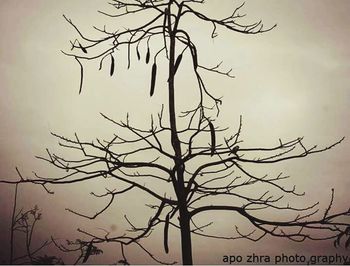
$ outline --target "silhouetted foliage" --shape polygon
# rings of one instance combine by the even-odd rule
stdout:
[[[44,249],[50,245],[53,241],[47,240],[39,245],[35,244],[33,246],[34,229],[36,228],[37,224],[42,218],[42,214],[36,204],[32,209],[26,211],[21,208],[18,212],[17,209],[18,188],[19,184],[16,184],[13,205],[13,212],[11,222],[11,226],[10,253],[10,257],[9,264],[64,264],[62,260],[53,256],[43,255],[36,255],[42,253]],[[25,254],[15,257],[14,254],[16,243],[15,235],[20,235],[24,236],[25,248]],[[19,172],[17,173],[21,176]]]
[[[63,260],[54,256],[51,256],[45,255],[43,256],[39,256],[34,259],[33,264],[36,265],[64,265]]]
[[[57,248],[63,252],[67,253],[74,252],[78,252],[79,254],[77,258],[73,264],[75,265],[78,264],[83,264],[87,262],[90,257],[90,256],[102,254],[104,252],[96,246],[95,247],[93,239],[90,241],[84,241],[80,239],[76,239],[75,241],[66,240],[66,245],[61,244],[57,243],[57,240],[52,239],[52,240],[54,244]]]

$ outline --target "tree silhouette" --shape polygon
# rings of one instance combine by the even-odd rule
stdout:
[[[88,219],[94,219],[105,212],[119,195],[138,189],[158,203],[147,206],[155,212],[144,227],[138,227],[125,215],[132,232],[121,236],[98,235],[79,229],[82,233],[91,238],[91,242],[83,243],[84,248],[81,257],[85,263],[90,255],[89,246],[107,242],[117,242],[121,246],[123,257],[120,263],[129,263],[124,253],[124,247],[133,244],[138,246],[157,262],[162,263],[142,244],[141,239],[148,237],[156,226],[164,226],[163,244],[165,252],[169,253],[169,227],[178,228],[181,236],[182,264],[193,264],[191,235],[227,239],[247,239],[257,241],[268,235],[301,242],[307,239],[318,240],[334,240],[334,245],[339,246],[344,239],[346,247],[350,244],[350,228],[344,217],[350,215],[350,210],[332,214],[334,191],[332,190],[330,203],[324,211],[320,210],[317,203],[301,208],[294,207],[285,196],[303,196],[294,185],[289,189],[280,183],[289,177],[282,173],[276,176],[268,175],[259,176],[251,169],[251,165],[263,165],[301,158],[328,150],[341,143],[343,139],[322,148],[305,146],[301,137],[286,141],[279,139],[278,145],[270,147],[250,147],[241,145],[242,116],[237,131],[227,136],[228,129],[219,127],[215,121],[220,112],[221,99],[208,89],[202,77],[207,71],[233,79],[232,70],[222,70],[220,63],[213,67],[202,65],[197,50],[197,46],[182,23],[185,17],[192,17],[200,23],[208,23],[213,26],[210,38],[218,37],[217,28],[221,27],[240,34],[259,34],[272,30],[275,26],[265,28],[261,21],[249,24],[241,24],[243,4],[239,6],[227,17],[219,19],[212,18],[198,11],[198,6],[204,4],[204,0],[144,0],[122,1],[114,0],[110,3],[116,10],[116,14],[99,12],[114,19],[135,14],[145,13],[149,18],[139,27],[110,31],[105,28],[94,27],[103,37],[96,39],[86,36],[69,18],[63,16],[79,35],[77,39],[71,42],[71,52],[62,52],[68,56],[74,58],[80,66],[80,80],[79,93],[83,92],[84,66],[90,61],[98,61],[100,71],[107,63],[109,75],[114,75],[116,62],[115,56],[124,46],[127,51],[127,64],[129,69],[134,57],[152,64],[150,76],[150,97],[157,93],[156,89],[161,87],[157,81],[160,71],[166,68],[168,100],[163,105],[157,117],[153,117],[149,128],[143,129],[133,125],[127,115],[126,121],[118,121],[102,113],[102,117],[114,124],[119,130],[110,140],[82,141],[76,133],[72,139],[52,132],[59,140],[60,146],[79,152],[80,157],[72,159],[47,151],[47,157],[37,157],[66,172],[62,176],[55,178],[36,175],[32,178],[22,178],[18,181],[6,183],[32,183],[41,185],[51,194],[47,184],[65,184],[78,183],[102,177],[116,180],[121,184],[115,190],[106,190],[104,194],[91,193],[97,198],[109,198],[107,205],[92,215],[84,214],[74,210],[68,211]],[[222,211],[236,213],[256,228],[248,233],[242,233],[236,225],[235,235],[214,235],[204,232],[212,223],[199,225],[198,220],[199,215],[209,212]],[[176,79],[177,72],[185,60],[190,60],[193,76],[197,83],[197,89],[198,97],[190,110],[176,110]],[[270,220],[261,214],[270,211],[295,213],[293,217]],[[167,193],[161,193],[150,184],[164,187]],[[144,44],[147,48],[145,58],[141,55],[140,48]],[[122,132],[128,132],[125,137]]]
[[[21,208],[18,211],[18,191],[19,183],[16,183],[15,187],[12,213],[10,231],[10,255],[8,263],[12,264],[54,265],[65,264],[61,258],[51,255],[43,254],[44,250],[48,248],[52,243],[61,251],[66,253],[69,252],[80,252],[74,264],[75,265],[82,261],[84,264],[91,255],[98,255],[104,252],[99,249],[90,241],[84,241],[80,239],[76,239],[75,241],[67,241],[68,248],[58,243],[51,235],[51,239],[47,239],[38,245],[33,239],[35,238],[35,232],[39,222],[42,218],[42,213],[37,205],[28,210]],[[22,242],[23,248],[22,255],[21,250],[15,248],[21,246],[20,242]],[[23,179],[22,175],[16,167],[18,175]],[[16,253],[21,254],[21,255],[17,255]]]
[[[57,264],[64,264],[62,259],[52,256],[44,255],[42,256],[37,254],[42,253],[44,249],[53,243],[51,240],[45,240],[38,246],[33,245],[34,232],[38,222],[42,219],[42,214],[37,205],[30,209],[25,211],[22,207],[18,212],[17,208],[18,188],[19,184],[17,183],[15,186],[15,191],[14,195],[13,208],[10,231],[10,255],[9,264]],[[25,253],[14,257],[15,251],[15,242],[19,242],[20,237],[22,234],[24,246]],[[21,176],[20,172],[17,173]]]

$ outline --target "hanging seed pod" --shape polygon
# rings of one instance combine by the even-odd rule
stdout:
[[[87,52],[86,48],[82,46],[80,42],[78,42],[80,48],[86,55],[87,53]]]
[[[163,25],[163,29],[166,29],[167,18],[168,12],[168,8],[165,8],[164,13]]]
[[[115,63],[114,62],[114,58],[112,54],[111,55],[111,59],[110,72],[110,76],[112,76],[113,75],[115,66],[114,67]]]
[[[130,69],[131,64],[130,55],[130,51],[131,45],[129,42],[128,47],[127,58],[128,66],[127,64],[127,69]]]
[[[156,80],[157,66],[155,62],[152,67],[152,74],[151,81],[150,96],[152,97],[154,93],[155,86]]]
[[[192,56],[193,58],[193,64],[195,69],[197,69],[198,65],[198,61],[196,48],[194,46],[193,48]]]
[[[211,136],[211,156],[213,156],[215,152],[216,141],[215,130],[213,125],[209,120],[209,124]]]
[[[195,46],[193,45],[189,42],[188,45],[190,48],[190,50],[192,58],[194,69],[197,69],[198,65],[197,51]]]
[[[167,254],[169,253],[168,238],[169,221],[169,215],[168,213],[165,220],[164,231],[164,249]]]
[[[76,56],[75,59],[78,63],[80,67],[80,79],[79,90],[79,94],[81,94],[83,85],[84,75],[84,71],[83,66],[79,59]]]
[[[182,54],[180,54],[177,58],[175,63],[174,70],[174,75],[175,75],[182,60]]]
[[[168,12],[168,8],[165,8],[164,13],[164,14],[163,26],[167,25],[166,24]]]
[[[150,60],[150,50],[148,46],[147,50],[146,59],[146,64],[148,64]]]
[[[102,70],[102,66],[103,60],[104,59],[103,57],[100,61],[99,66],[99,70],[98,68],[99,71]]]
[[[136,47],[136,49],[137,57],[140,62],[141,57],[140,54],[138,47],[138,44]]]

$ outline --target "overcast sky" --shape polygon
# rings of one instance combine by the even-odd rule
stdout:
[[[221,61],[227,69],[233,68],[234,80],[208,75],[205,80],[215,94],[224,98],[219,122],[224,126],[238,127],[239,115],[243,115],[243,132],[244,146],[264,146],[277,144],[279,138],[285,140],[304,135],[306,144],[311,145],[327,146],[344,136],[350,138],[350,51],[349,47],[350,39],[350,1],[344,0],[295,1],[291,0],[247,0],[244,9],[248,22],[262,20],[267,27],[277,24],[277,29],[262,35],[241,35],[218,29],[219,37],[210,40],[211,26],[200,24],[197,20],[187,21],[199,50],[199,60],[205,64],[214,65]],[[121,55],[117,60],[117,74],[110,79],[107,71],[98,73],[96,64],[87,68],[83,93],[78,96],[79,82],[79,68],[75,61],[63,55],[59,50],[70,50],[69,42],[78,36],[63,18],[62,14],[68,15],[85,33],[95,35],[92,25],[121,28],[143,21],[144,17],[132,16],[127,20],[116,21],[98,14],[96,10],[108,10],[107,2],[99,0],[52,1],[46,0],[0,0],[0,122],[0,179],[16,180],[16,165],[27,176],[33,171],[48,175],[57,174],[56,170],[33,157],[44,154],[46,148],[62,151],[57,145],[57,140],[50,135],[51,131],[71,137],[76,131],[87,140],[102,136],[113,136],[113,127],[100,117],[99,112],[104,112],[120,120],[129,112],[133,123],[146,127],[150,114],[158,112],[167,90],[159,90],[153,99],[149,99],[149,66],[134,62],[130,71],[126,71],[125,56]],[[99,228],[122,230],[123,204],[128,204],[127,213],[136,219],[142,212],[144,202],[129,198],[123,198],[103,217],[92,223],[66,212],[64,208],[74,208],[94,214],[105,202],[96,202],[88,193],[93,190],[103,191],[105,184],[100,182],[71,186],[52,187],[55,195],[49,195],[41,188],[31,185],[20,186],[19,206],[27,208],[37,203],[43,212],[43,219],[36,236],[39,240],[51,235],[63,239],[73,239],[81,236],[75,231],[79,226],[93,231]],[[298,185],[299,191],[306,191],[306,197],[297,203],[302,205],[317,201],[327,205],[332,188],[336,188],[335,205],[338,211],[348,209],[349,201],[350,144],[348,138],[341,145],[325,153],[285,164],[278,164],[269,169],[272,173],[284,172],[294,177],[289,181]],[[333,254],[340,251],[334,249],[331,243],[309,243],[293,244],[285,240],[273,240],[269,238],[258,243],[217,241],[195,238],[193,247],[195,263],[222,263],[222,255],[258,252],[262,254],[294,253],[305,254]],[[13,187],[0,184],[0,241],[8,244]],[[241,1],[207,0],[203,12],[217,18],[227,16]],[[91,262],[114,263],[119,252],[116,245],[108,247],[104,255],[94,258]],[[236,220],[219,213],[217,231],[228,235]],[[174,230],[171,241],[171,259],[179,260],[179,237]],[[130,262],[141,263],[145,260],[137,249],[129,249]],[[178,84],[184,89],[190,81],[190,75],[183,71]],[[191,104],[192,97],[181,97],[181,105]],[[3,248],[0,252],[0,260],[7,260],[8,251]],[[160,254],[156,244],[153,248],[154,254]]]

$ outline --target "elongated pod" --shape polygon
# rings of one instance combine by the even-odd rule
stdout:
[[[113,55],[111,53],[111,59],[110,72],[110,76],[112,76],[114,72],[115,64]]]
[[[164,13],[163,25],[163,29],[167,28],[166,27],[168,12],[168,8],[165,8]]]
[[[154,93],[156,80],[157,68],[157,66],[155,62],[152,67],[151,85],[150,92],[150,96],[152,97]]]
[[[191,55],[192,55],[193,65],[194,69],[197,69],[198,65],[198,60],[196,47],[194,46],[192,47],[190,47]]]
[[[215,130],[213,125],[209,120],[209,124],[211,136],[211,156],[213,156],[215,152],[216,141]]]
[[[182,56],[183,57],[181,53],[177,58],[175,64],[174,69],[174,73],[175,75],[177,71],[180,64],[182,60]]]
[[[141,58],[140,53],[137,45],[136,47],[136,51],[138,60],[140,61]]]
[[[78,58],[76,56],[75,59],[79,64],[80,68],[80,79],[79,90],[79,94],[81,94],[83,85],[84,73],[83,65],[82,64]]]
[[[167,254],[169,253],[168,238],[169,221],[169,215],[168,213],[165,220],[164,231],[164,249]]]
[[[146,64],[148,64],[150,60],[150,50],[148,46],[146,56]]]

